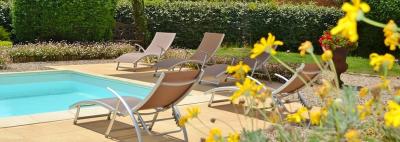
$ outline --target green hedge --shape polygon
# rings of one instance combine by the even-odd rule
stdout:
[[[152,33],[159,31],[176,32],[177,37],[174,43],[179,47],[190,48],[196,48],[200,41],[204,32],[219,32],[227,34],[223,43],[243,45],[250,45],[257,41],[260,37],[265,36],[270,32],[274,34],[286,44],[279,50],[287,50],[296,51],[299,44],[305,40],[312,40],[317,45],[319,36],[330,26],[335,24],[337,19],[343,14],[338,10],[333,8],[318,7],[308,5],[296,6],[289,5],[283,6],[277,6],[272,4],[240,3],[229,3],[189,2],[171,2],[169,3],[147,3],[146,8],[146,13],[149,20],[149,28]]]
[[[9,32],[11,32],[11,23],[10,8],[10,4],[8,2],[0,1],[0,26],[4,27]]]
[[[112,33],[114,20],[116,1],[114,0],[13,0],[12,5],[12,10],[13,30],[17,41],[49,40],[87,41],[95,41],[108,40],[112,38]]]

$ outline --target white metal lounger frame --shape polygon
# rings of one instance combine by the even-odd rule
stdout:
[[[282,101],[284,100],[280,99],[291,94],[283,94],[283,96],[276,96],[293,81],[297,78],[299,70],[300,72],[301,70],[303,74],[318,74],[313,79],[308,82],[315,82],[319,76],[319,72],[309,72],[303,71],[305,64],[301,64],[301,66],[296,69],[296,74],[295,74],[289,79],[286,78],[281,75],[277,74],[274,75],[278,77],[285,81],[285,84],[281,86],[278,89],[268,88],[273,90],[272,92],[272,96],[273,100],[278,106],[282,107],[287,111],[289,112],[287,108],[283,105],[286,103],[291,103],[288,101]],[[220,87],[209,90],[204,93],[205,94],[211,94],[211,97],[208,105],[210,108],[213,103],[230,101],[228,99],[218,100],[215,101],[214,98],[215,93],[227,91],[228,92],[233,92],[239,89],[235,86],[228,86],[224,87]],[[306,103],[299,90],[301,89],[297,89],[295,93],[298,95],[299,100],[301,104],[307,107],[311,107],[306,104]],[[256,81],[257,84],[262,85],[262,83],[252,77],[248,76],[247,77],[249,78],[255,81]],[[263,87],[265,87],[264,84]]]
[[[204,54],[204,56],[203,60],[184,60],[180,62],[175,63],[175,64],[168,68],[166,69],[169,71],[174,71],[175,68],[180,65],[179,70],[180,72],[183,67],[182,65],[184,64],[195,63],[198,69],[203,69],[203,68],[208,61],[209,60],[212,58],[208,58],[213,56],[213,53],[212,55],[208,55],[206,52],[200,51],[198,51]],[[155,72],[153,75],[154,77],[158,75],[157,74],[159,69],[160,68],[156,67]]]
[[[133,69],[135,70],[137,67],[138,62],[142,59],[148,58],[151,57],[157,57],[157,61],[159,61],[161,57],[166,51],[163,47],[162,49],[162,46],[157,45],[155,46],[161,49],[159,54],[146,54],[140,58],[134,61],[133,64]],[[136,43],[133,45],[139,48],[139,52],[144,53],[145,51],[144,47]],[[120,67],[120,62],[117,62],[117,66],[116,69],[117,71]]]
[[[266,75],[267,75],[269,80],[269,81],[273,81],[272,80],[269,74],[269,70],[265,66],[268,61],[270,58],[269,56],[268,58],[261,62],[261,64],[260,65],[259,60],[256,60],[253,65],[253,67],[249,76],[252,77],[255,75],[253,74]],[[202,80],[198,83],[200,83],[204,82],[213,84],[218,86],[220,83],[219,78],[220,80],[222,76],[225,75],[224,80],[227,81],[229,79],[236,79],[231,77],[230,78],[227,74],[226,76],[226,72],[222,72],[215,76],[215,81]],[[266,73],[257,73],[256,70],[260,68],[264,68],[264,69]],[[234,58],[233,57],[230,65],[234,65],[234,63],[236,59]],[[204,65],[206,64],[202,64]],[[206,66],[202,66],[204,67]]]
[[[144,49],[144,47],[139,44],[135,43],[134,46],[139,48],[139,52],[143,53],[143,56],[142,56],[136,60],[133,61],[133,69],[135,70],[139,61],[145,58],[154,57],[154,56],[157,57],[157,61],[159,61],[162,55],[170,48],[173,41],[174,40],[172,40],[167,47],[159,46],[161,45],[157,44],[154,46],[161,49],[159,54],[153,53],[146,53],[146,50],[148,49]],[[118,60],[116,69],[117,71],[120,67],[120,63]],[[166,34],[162,32],[157,32],[154,38],[156,38],[158,34]],[[172,38],[175,38],[176,33],[170,33],[168,34],[172,34],[175,36]],[[151,42],[149,46],[151,46],[153,44],[154,40],[153,38],[152,44]]]
[[[185,92],[179,99],[172,104],[168,106],[161,108],[156,108],[154,112],[140,113],[139,110],[151,97],[155,93],[156,89],[153,89],[149,95],[140,103],[133,107],[129,106],[123,98],[117,93],[112,89],[108,87],[107,89],[111,91],[113,95],[115,95],[119,101],[115,107],[115,108],[103,103],[94,101],[87,101],[80,103],[72,105],[71,107],[76,107],[77,109],[74,120],[74,124],[77,124],[77,120],[81,119],[85,119],[104,116],[107,116],[107,119],[111,121],[108,126],[105,135],[108,138],[117,115],[123,116],[125,115],[129,115],[131,118],[136,131],[139,142],[143,142],[140,127],[146,131],[150,135],[165,135],[182,131],[184,136],[184,141],[188,141],[187,131],[185,127],[180,127],[178,124],[179,120],[181,117],[179,109],[176,106],[182,99],[190,93],[190,91]],[[110,113],[108,114],[97,115],[93,116],[79,117],[79,114],[81,106],[87,104],[94,104],[102,106],[110,110]],[[181,129],[160,133],[154,133],[151,131],[153,127],[155,122],[162,121],[171,120],[175,120],[176,124]],[[202,70],[194,80],[183,82],[178,83],[174,83],[162,82],[163,79],[166,75],[162,73],[156,84],[154,88],[158,88],[160,85],[171,86],[185,86],[183,85],[194,84],[187,90],[191,90],[194,86],[202,77],[204,72]],[[173,117],[160,119],[157,119],[158,113],[169,109],[171,107]],[[153,119],[150,121],[144,121],[142,115],[153,115]],[[121,103],[126,110],[128,114],[124,114],[118,111]],[[138,119],[135,118],[135,115],[137,115]]]

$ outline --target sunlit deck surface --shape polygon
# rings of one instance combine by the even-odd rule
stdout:
[[[0,128],[0,141],[6,141],[8,142],[19,141],[62,142],[93,142],[126,141],[137,141],[135,132],[129,117],[118,117],[109,138],[105,138],[104,134],[109,122],[105,117],[101,117],[86,120],[82,120],[75,126],[72,119],[67,119],[48,122],[3,128]],[[224,120],[238,132],[242,129],[242,125],[247,126],[251,126],[249,119],[245,119],[242,115],[236,113],[242,109],[236,108],[228,102],[217,103],[211,107],[206,106],[211,95],[204,95],[203,92],[217,86],[210,84],[202,84],[195,87],[190,96],[188,96],[182,101],[178,107],[184,115],[186,112],[185,107],[196,105],[201,108],[201,113],[199,117],[207,126],[202,125],[198,120],[193,120],[187,127],[188,131],[189,141],[200,141],[201,138],[205,138],[208,133],[209,127],[218,127],[222,129],[224,134],[232,132],[230,128],[224,124],[217,122],[213,124],[209,121],[212,117],[220,120]],[[128,80],[145,85],[150,85],[155,82],[157,78],[153,77],[153,70],[146,68],[141,68],[135,72],[131,69],[121,69],[118,71],[115,70],[115,64],[88,64],[84,65],[55,66],[51,68],[60,69],[73,70],[98,75],[110,76],[124,80]],[[183,137],[182,133],[177,133],[165,136],[150,136],[143,132],[144,141],[182,141]],[[153,129],[156,133],[176,129],[175,121],[157,122]],[[262,128],[265,121],[253,118],[257,121],[254,126]],[[160,117],[171,117],[171,111],[161,112]],[[227,99],[225,94],[216,95],[216,100],[221,99]],[[280,84],[274,83],[267,83],[267,85],[275,87]],[[297,108],[300,104],[292,104],[293,109]],[[221,85],[232,85],[233,81]],[[48,117],[57,117],[55,113],[54,115]],[[241,118],[241,123],[237,120]],[[85,110],[80,113],[84,114]],[[1,123],[8,123],[6,122],[0,122]]]

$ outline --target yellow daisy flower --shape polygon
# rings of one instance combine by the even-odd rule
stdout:
[[[311,42],[309,41],[305,41],[305,43],[304,41],[298,49],[300,51],[300,55],[303,56],[305,56],[306,52],[310,53],[313,52],[313,47]]]
[[[178,125],[182,127],[191,119],[198,117],[198,116],[200,112],[200,108],[197,106],[192,106],[194,107],[190,107],[185,110],[187,110],[187,114],[181,117],[178,122]]]
[[[390,20],[386,26],[385,26],[383,30],[384,32],[384,36],[386,37],[384,41],[385,45],[390,47],[390,50],[394,51],[399,44],[400,37],[400,33],[397,32],[397,28],[398,28],[396,24],[393,20]]]
[[[218,128],[212,128],[209,132],[209,134],[207,138],[206,137],[206,142],[222,142],[222,133],[220,129]]]
[[[339,20],[337,26],[335,27],[331,30],[331,34],[334,35],[340,34],[342,36],[347,38],[352,42],[354,42],[358,40],[357,26],[357,21],[360,20],[363,15],[363,13],[366,13],[370,11],[370,8],[368,4],[364,2],[361,2],[361,0],[352,0],[352,4],[348,2],[343,3],[342,10],[346,13],[344,17]]]
[[[359,119],[361,120],[365,120],[366,117],[370,115],[371,115],[372,110],[372,106],[374,102],[374,99],[372,99],[368,101],[363,105],[358,105],[357,108],[359,115]]]
[[[195,106],[187,108],[188,116],[190,116],[190,118],[193,118],[198,117],[198,116],[200,112],[200,108],[198,106]]]
[[[227,73],[231,74],[234,73],[233,76],[235,78],[240,79],[245,77],[246,75],[251,69],[248,65],[242,63],[244,62],[240,61],[239,64],[238,64],[234,66],[228,66],[226,70],[227,72]]]
[[[266,52],[272,55],[276,55],[277,51],[276,53],[275,47],[278,46],[283,45],[283,42],[278,40],[275,40],[275,36],[270,33],[268,33],[268,37],[266,40],[264,37],[260,39],[260,41],[258,43],[254,44],[254,47],[251,52],[251,58],[256,58],[256,57],[264,52]]]
[[[360,89],[359,94],[360,97],[364,97],[368,94],[369,90],[367,87],[364,87]]]
[[[320,125],[321,117],[321,111],[311,111],[310,114],[310,118],[312,126],[313,125]]]
[[[234,132],[235,133],[231,133],[228,135],[227,142],[239,142],[240,140],[240,135],[238,133]]]
[[[384,66],[388,68],[386,69],[392,69],[395,62],[395,57],[392,55],[387,53],[384,55],[380,55],[376,53],[372,53],[371,55],[370,53],[370,65],[373,66],[375,71],[379,71],[383,65]]]
[[[324,79],[323,81],[322,79],[322,85],[317,89],[316,94],[318,96],[321,98],[323,98],[328,95],[332,87],[331,88],[331,83],[328,81]]]
[[[288,114],[286,118],[286,120],[290,122],[299,123],[305,120],[306,118],[304,116],[306,112],[307,114],[308,110],[308,109],[304,107],[303,107],[299,109],[298,109],[296,113],[292,114]]]
[[[240,96],[245,95],[253,97],[257,97],[255,96],[260,95],[260,90],[261,92],[262,86],[257,84],[256,83],[256,82],[248,78],[246,78],[242,84],[238,82],[237,81],[236,85],[239,89],[233,93],[233,94],[230,98],[231,101],[235,100],[240,97]]]
[[[346,142],[361,142],[361,140],[359,136],[360,135],[358,131],[354,129],[351,129],[347,131],[344,136],[346,140]]]
[[[321,56],[322,60],[324,61],[328,61],[332,59],[333,58],[333,54],[331,50],[328,50],[324,51],[324,52]]]
[[[388,101],[388,105],[387,107],[388,111],[386,112],[384,116],[385,124],[386,126],[391,127],[399,127],[400,125],[400,105],[397,103],[393,101]]]

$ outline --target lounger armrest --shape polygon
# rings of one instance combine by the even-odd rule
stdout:
[[[279,74],[275,73],[274,75],[283,80],[286,82],[287,82],[289,81],[290,80],[285,77]]]
[[[161,57],[163,53],[167,52],[166,51],[162,46],[158,45],[155,46],[161,49],[160,52],[159,57]]]
[[[223,92],[228,91],[233,92],[239,89],[238,87],[234,86],[227,86],[223,87],[219,87],[211,89],[203,93],[205,94],[209,94],[219,92]]]
[[[139,48],[139,52],[144,52],[145,51],[144,47],[139,44],[136,43],[133,45]]]

